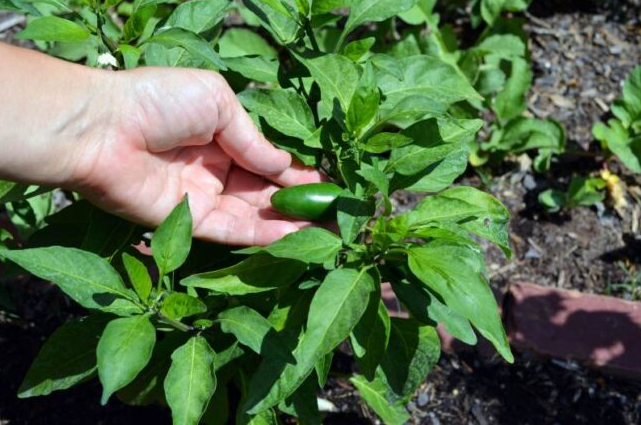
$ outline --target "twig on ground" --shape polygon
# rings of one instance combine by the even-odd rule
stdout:
[[[0,21],[0,33],[1,33],[15,26],[23,23],[27,19],[23,16],[9,16],[7,19]]]

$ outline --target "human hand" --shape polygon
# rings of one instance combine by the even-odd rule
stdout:
[[[86,138],[76,152],[73,171],[69,179],[71,186],[97,205],[120,216],[151,226],[159,224],[187,192],[194,221],[194,236],[220,243],[241,245],[268,244],[306,224],[286,219],[270,210],[270,196],[278,187],[320,181],[322,176],[317,172],[292,163],[291,156],[270,144],[257,129],[229,86],[219,74],[200,70],[186,69],[142,68],[137,70],[117,73],[105,73],[105,96],[102,109],[110,112],[103,116],[100,135]]]

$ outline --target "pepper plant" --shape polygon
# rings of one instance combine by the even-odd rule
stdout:
[[[350,348],[357,367],[350,379],[366,403],[386,424],[402,424],[410,417],[404,407],[440,357],[440,344],[436,325],[465,343],[476,344],[478,334],[490,341],[505,360],[513,360],[485,268],[480,238],[495,244],[510,256],[507,229],[509,211],[490,195],[471,187],[451,185],[466,170],[469,144],[484,123],[477,118],[461,118],[456,112],[462,103],[484,101],[462,72],[446,60],[418,52],[407,54],[397,42],[397,15],[424,4],[415,0],[245,0],[243,4],[219,0],[198,0],[177,4],[153,0],[86,2],[0,0],[0,4],[33,15],[21,36],[36,40],[51,53],[96,65],[129,68],[141,65],[189,66],[221,71],[238,91],[239,98],[268,138],[309,166],[317,167],[342,189],[335,203],[338,233],[314,226],[287,236],[269,246],[240,249],[193,241],[188,194],[151,236],[152,258],[142,255],[131,245],[142,240],[146,230],[99,210],[81,200],[47,217],[29,238],[27,249],[0,248],[0,258],[52,283],[87,310],[87,315],[63,325],[46,341],[19,389],[19,397],[45,395],[97,376],[103,386],[103,405],[114,396],[129,404],[167,403],[176,424],[223,423],[231,416],[240,424],[277,423],[285,414],[297,417],[300,423],[320,423],[316,393],[327,382],[335,350]],[[381,285],[388,281],[410,317],[391,318],[381,299]],[[414,209],[400,213],[394,210],[393,193],[403,190],[422,194],[423,199]],[[16,186],[5,191],[25,197],[38,194],[39,189]],[[230,14],[243,17],[243,26],[228,27],[223,20]]]

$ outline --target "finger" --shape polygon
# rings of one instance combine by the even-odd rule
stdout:
[[[290,186],[327,181],[328,179],[326,175],[313,168],[305,166],[296,160],[293,160],[291,166],[280,173],[274,175],[266,176],[267,178],[281,186]]]
[[[239,191],[235,192],[228,191],[222,194],[219,198],[216,209],[244,218],[267,220],[288,221],[300,228],[307,227],[313,224],[308,221],[295,219],[285,216],[273,210],[270,201],[271,194],[279,188],[279,187],[266,182],[267,187],[264,191],[248,192]],[[256,176],[243,170],[238,169],[237,173],[245,173],[253,179],[257,179]],[[236,181],[243,178],[235,178],[231,176]]]
[[[261,177],[253,174],[239,167],[232,167],[229,172],[225,188],[223,193],[232,196],[239,198],[252,205],[259,208],[267,208],[271,207],[270,199],[272,194],[281,187]]]
[[[264,220],[239,217],[224,211],[218,210],[212,212],[201,221],[194,231],[194,235],[199,238],[213,242],[231,245],[256,245],[265,246],[283,237],[288,234],[299,230],[299,227],[290,222],[275,220]]]
[[[268,141],[257,128],[248,114],[243,108],[232,90],[221,76],[222,82],[218,84],[217,91],[219,109],[218,124],[215,136],[217,141],[226,153],[232,157],[237,164],[254,173],[261,175],[268,175],[281,173],[291,165],[291,157],[289,153],[278,149]]]

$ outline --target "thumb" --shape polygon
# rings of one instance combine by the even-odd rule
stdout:
[[[241,105],[233,91],[221,75],[210,71],[176,68],[150,68],[138,68],[131,73],[135,75],[135,100],[139,112],[139,122],[148,150],[152,152],[162,152],[179,147],[207,145],[215,140],[228,155],[240,166],[256,174],[265,175],[277,174],[288,168],[291,162],[291,156],[275,147],[265,139]]]

